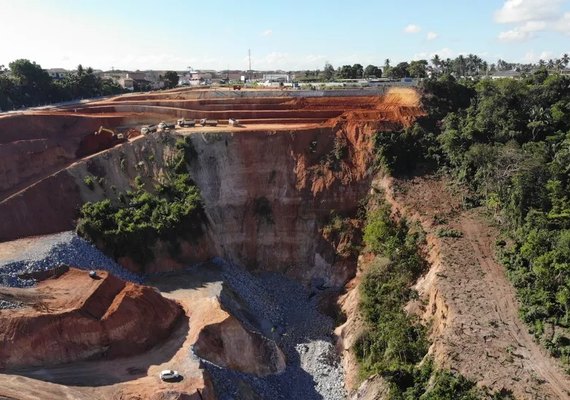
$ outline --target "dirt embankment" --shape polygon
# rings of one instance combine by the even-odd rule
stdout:
[[[77,160],[77,150],[83,138],[87,135],[91,135],[101,126],[114,127],[121,124],[125,117],[119,114],[89,117],[84,115],[64,114],[53,113],[49,114],[35,113],[0,117],[0,201],[34,183],[39,179],[49,175]],[[96,150],[83,154],[92,154]]]
[[[125,282],[104,272],[99,272],[97,279],[90,278],[86,271],[71,269],[62,275],[41,282],[36,288],[24,289],[1,289],[0,295],[22,304],[21,308],[0,311],[0,368],[22,368],[57,364],[93,358],[111,358],[136,354],[148,349],[166,338],[182,315],[182,308],[176,303],[166,299],[151,288]]]
[[[482,210],[463,210],[458,194],[453,194],[444,179],[420,178],[409,180],[393,180],[385,178],[377,185],[385,190],[387,199],[395,211],[412,220],[420,222],[427,235],[427,253],[431,268],[428,274],[417,283],[416,288],[427,304],[410,305],[410,310],[416,310],[431,326],[431,339],[433,343],[429,351],[438,365],[457,371],[481,385],[497,391],[504,389],[511,391],[517,399],[562,399],[570,397],[570,377],[565,373],[557,360],[547,355],[545,350],[536,343],[518,316],[519,308],[514,289],[506,277],[504,269],[496,260],[494,254],[494,244],[499,232],[486,219]],[[443,228],[456,230],[462,236],[454,238],[438,237],[438,232]]]

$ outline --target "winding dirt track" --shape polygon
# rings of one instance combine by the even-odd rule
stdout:
[[[396,212],[420,223],[427,235],[427,254],[431,267],[429,273],[418,282],[416,289],[429,304],[419,304],[414,308],[426,321],[431,322],[431,354],[440,366],[457,371],[493,391],[505,390],[512,393],[517,399],[570,399],[570,377],[563,370],[558,360],[549,356],[544,348],[536,342],[518,315],[519,308],[515,290],[507,278],[504,268],[494,257],[494,244],[499,232],[487,222],[482,210],[464,210],[461,204],[461,198],[449,188],[446,180],[438,178],[416,178],[409,180],[395,180],[384,178],[376,184],[385,190],[387,200]],[[437,232],[442,228],[450,228],[460,231],[463,236],[458,238],[439,238]]]
[[[512,338],[518,345],[528,367],[533,369],[540,377],[546,381],[554,392],[562,399],[570,397],[570,378],[560,370],[552,358],[546,355],[544,350],[535,342],[518,316],[518,305],[515,290],[508,280],[503,267],[494,260],[493,243],[487,232],[487,228],[474,218],[463,216],[460,222],[465,239],[471,244],[474,254],[485,273],[485,281],[489,289],[488,296],[492,297],[496,306],[496,316],[508,331]]]

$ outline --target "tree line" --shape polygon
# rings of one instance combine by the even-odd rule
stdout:
[[[468,189],[469,195],[464,198],[464,207],[482,206],[486,208],[504,231],[505,239],[497,241],[497,250],[517,291],[521,305],[520,314],[538,340],[555,355],[570,363],[570,78],[542,67],[521,80],[507,79],[457,80],[449,74],[423,81],[423,102],[428,116],[419,120],[413,127],[394,133],[380,133],[375,137],[380,162],[395,174],[418,174],[426,170],[437,170],[448,175],[460,185]]]
[[[109,79],[102,79],[95,75],[92,68],[84,68],[80,64],[75,71],[62,79],[55,80],[38,64],[25,59],[20,59],[9,63],[9,70],[0,65],[0,110],[8,110],[84,98],[89,98],[122,93],[123,89],[116,83]]]
[[[398,79],[407,77],[418,78],[434,77],[451,74],[457,77],[474,77],[492,74],[499,71],[515,71],[528,74],[540,69],[546,69],[552,72],[560,71],[567,67],[570,62],[570,57],[566,53],[560,59],[541,60],[537,63],[510,63],[500,59],[495,63],[489,63],[478,56],[473,54],[459,56],[455,58],[442,58],[436,54],[429,61],[425,59],[401,62],[393,65],[390,59],[386,59],[382,67],[370,65],[364,68],[361,64],[357,63],[353,65],[344,65],[335,69],[328,61],[322,70],[306,70],[300,80],[306,81],[331,81],[337,79],[389,78]]]

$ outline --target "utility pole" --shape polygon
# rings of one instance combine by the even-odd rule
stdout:
[[[252,77],[251,60],[251,51],[252,50],[248,49],[249,68],[249,78],[251,81]]]

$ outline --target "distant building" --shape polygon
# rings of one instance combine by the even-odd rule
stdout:
[[[509,71],[496,71],[492,73],[489,77],[494,80],[497,79],[521,79],[522,77],[522,73],[518,71],[511,70]]]
[[[47,70],[48,73],[50,77],[54,80],[60,80],[65,78],[71,74],[71,72],[61,68],[52,68]]]
[[[285,73],[266,73],[268,74],[263,74],[263,81],[268,82],[273,82],[286,83],[290,82],[290,75]]]
[[[129,76],[129,73],[128,73],[123,77],[119,78],[118,82],[121,87],[128,90],[134,90],[134,79]]]

